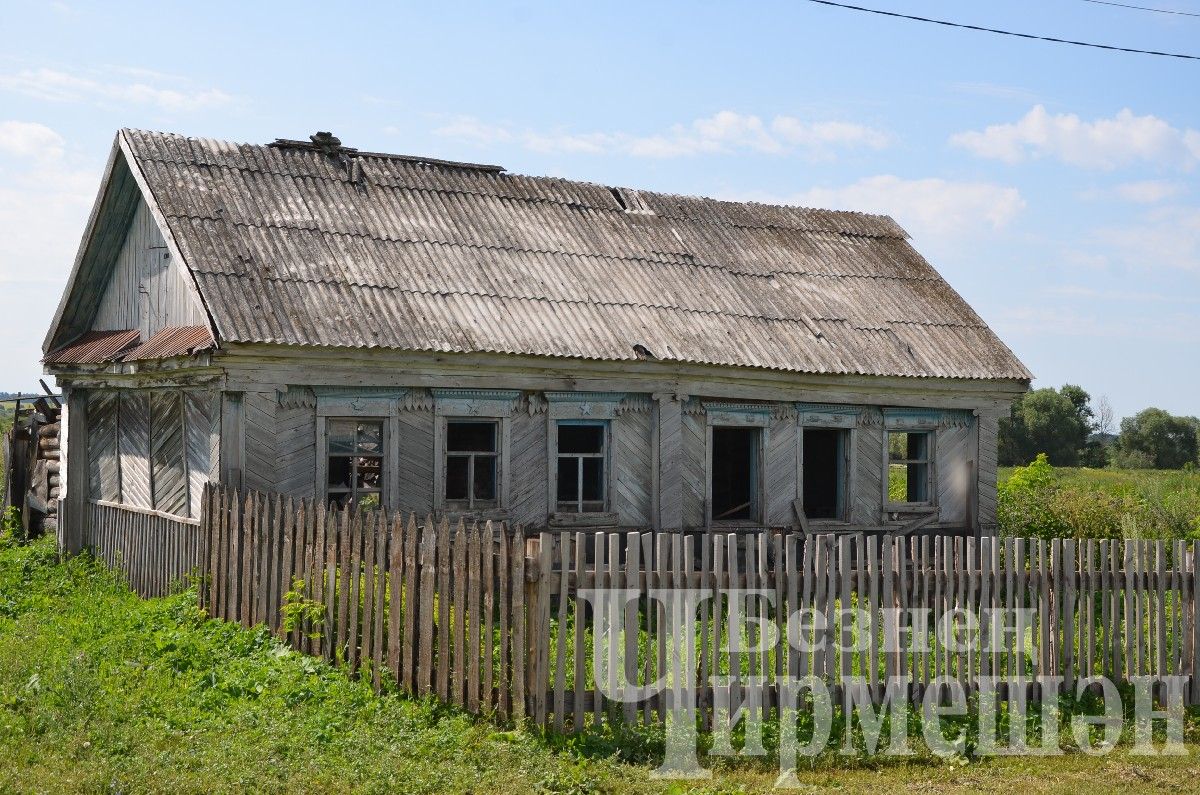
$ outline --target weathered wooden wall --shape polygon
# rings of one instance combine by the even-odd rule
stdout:
[[[163,236],[144,201],[139,201],[124,242],[116,258],[92,326],[99,330],[139,329],[144,339],[167,326],[209,324],[206,315],[185,282],[189,277],[170,256]]]

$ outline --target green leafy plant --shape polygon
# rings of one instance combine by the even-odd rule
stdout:
[[[283,628],[288,634],[298,629],[304,630],[305,637],[315,640],[322,638],[321,630],[325,614],[324,605],[309,598],[305,593],[304,579],[294,577],[290,590],[285,594],[282,608]]]

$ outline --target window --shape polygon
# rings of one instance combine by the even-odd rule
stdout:
[[[447,420],[446,427],[444,494],[446,508],[462,510],[497,508],[499,503],[498,430],[499,423],[495,421]]]
[[[734,521],[738,520],[759,521],[761,515],[760,506],[760,466],[761,428],[712,427],[711,469],[710,473],[711,519],[715,521]]]
[[[931,434],[927,432],[891,431],[887,435],[888,465],[888,502],[893,503],[931,504]]]
[[[378,508],[382,502],[383,466],[383,420],[338,419],[330,418],[326,422],[327,456],[327,474],[326,491],[328,501],[339,506],[352,505],[362,508]]]
[[[803,433],[803,510],[808,519],[845,519],[844,505],[846,490],[846,453],[850,431],[842,429],[804,428]]]
[[[607,424],[603,422],[583,422],[559,421],[557,425],[557,511],[563,513],[603,512],[606,508]]]

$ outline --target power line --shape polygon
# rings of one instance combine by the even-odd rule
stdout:
[[[1200,61],[1200,56],[1114,46],[996,29],[875,9],[825,0],[807,0],[809,2],[884,16],[934,24],[950,27],[991,33],[1028,39],[1052,42],[1106,50]]]
[[[1115,2],[1108,0],[1082,0],[1085,2],[1128,9],[1144,11],[1165,14],[1176,15],[1200,18],[1200,13],[1176,10],[1146,7]]]

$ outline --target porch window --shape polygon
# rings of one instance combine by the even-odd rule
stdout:
[[[561,513],[587,513],[602,512],[606,510],[607,454],[607,442],[608,428],[606,422],[559,421],[557,427],[557,511]]]
[[[931,505],[932,488],[932,448],[930,432],[907,431],[889,431],[887,435],[888,453],[888,502],[895,504]]]
[[[712,437],[710,484],[712,521],[761,521],[761,474],[760,457],[762,430],[756,427],[712,427]]]
[[[384,424],[382,420],[344,419],[331,418],[326,421],[327,459],[327,475],[326,492],[328,501],[339,506],[352,505],[366,509],[378,508],[381,504],[382,487],[384,482]]]
[[[491,420],[465,420],[449,419],[446,424],[444,498],[447,509],[470,510],[496,508],[499,504],[499,422]]]

